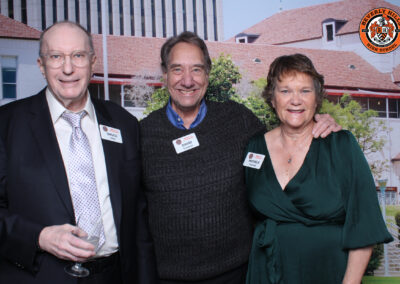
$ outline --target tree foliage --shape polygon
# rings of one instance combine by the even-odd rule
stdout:
[[[381,263],[382,256],[384,251],[383,250],[383,244],[376,244],[378,245],[374,245],[373,251],[369,262],[366,269],[365,274],[366,275],[374,275],[374,270],[378,269]]]
[[[139,107],[146,107],[147,103],[150,99],[151,95],[154,91],[154,87],[150,86],[145,83],[140,84],[136,83],[137,84],[127,85],[124,88],[124,99],[125,101],[129,101],[132,105],[132,106]]]
[[[279,125],[279,121],[276,116],[274,110],[266,103],[264,99],[261,95],[267,83],[266,78],[261,78],[250,83],[250,88],[242,89],[243,94],[235,94],[231,99],[235,101],[243,104],[248,108],[258,117],[261,122],[265,124],[268,130],[272,129]]]
[[[238,83],[241,79],[241,75],[237,66],[233,62],[230,56],[222,54],[219,57],[212,60],[212,68],[209,75],[209,85],[206,94],[206,98],[213,101],[217,101],[221,102],[229,100],[236,92],[234,84]]]
[[[397,212],[396,212],[395,216],[395,220],[398,230],[398,238],[396,239],[400,240],[400,211],[399,211]],[[395,246],[400,247],[400,244],[399,243]]]
[[[144,115],[147,115],[154,111],[159,109],[163,107],[168,101],[169,95],[168,90],[164,87],[155,90],[151,96],[150,95],[150,100],[148,101],[147,106],[144,112],[143,111]]]
[[[384,121],[380,120],[374,119],[377,115],[377,112],[373,110],[363,110],[360,104],[356,101],[352,99],[350,95],[344,94],[340,99],[339,104],[334,104],[325,99],[321,109],[321,113],[329,113],[343,128],[352,132],[366,157],[370,158],[370,167],[375,177],[379,177],[383,171],[387,170],[387,161],[383,161],[379,160],[371,161],[371,154],[375,153],[382,150],[386,142],[384,137],[379,135],[381,132],[387,130],[387,128]]]

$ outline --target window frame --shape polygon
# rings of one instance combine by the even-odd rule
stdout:
[[[0,57],[1,77],[1,94],[0,99],[5,99],[16,100],[17,98],[17,84],[18,78],[17,79],[18,72],[17,74],[18,68],[18,58],[17,56],[5,55],[1,55]],[[5,69],[8,73],[9,71],[14,72],[15,83],[10,81],[5,82],[4,78],[5,74],[4,73]],[[14,86],[14,92],[11,97],[9,96],[5,97],[5,86]],[[12,60],[14,64],[10,64],[14,66],[8,66],[9,64],[4,64],[5,60]]]

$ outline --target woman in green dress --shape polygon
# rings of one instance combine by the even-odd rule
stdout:
[[[349,131],[341,131],[331,134],[326,138],[313,138],[312,129],[315,123],[313,117],[321,105],[324,94],[323,87],[323,76],[317,72],[309,58],[300,54],[278,57],[271,65],[267,79],[268,84],[263,94],[267,102],[272,106],[280,121],[279,126],[263,135],[253,137],[248,145],[244,164],[249,201],[257,219],[247,277],[247,284],[317,284],[360,283],[370,257],[374,244],[392,241],[382,217],[378,203],[374,181],[367,162],[356,140]]]

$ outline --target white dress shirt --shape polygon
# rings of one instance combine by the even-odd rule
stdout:
[[[102,218],[106,240],[104,244],[97,253],[97,256],[104,256],[109,255],[118,250],[118,242],[110,197],[106,166],[104,152],[95,110],[88,92],[88,98],[84,109],[88,114],[82,119],[81,126],[83,131],[86,135],[89,141],[94,165],[96,183]],[[59,146],[64,163],[65,168],[68,168],[67,157],[69,149],[69,143],[72,132],[72,128],[70,124],[60,116],[66,111],[69,112],[52,94],[48,88],[46,90],[46,97]],[[68,177],[68,171],[66,173]]]

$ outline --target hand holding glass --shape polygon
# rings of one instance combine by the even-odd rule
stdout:
[[[95,248],[95,250],[96,254],[100,247],[98,247],[102,226],[102,220],[100,219],[93,223],[89,230],[86,230],[86,234],[88,234],[84,237],[78,237],[85,241],[91,243]],[[72,276],[77,277],[87,277],[90,273],[88,269],[84,267],[83,267],[81,262],[76,262],[75,264],[65,267],[65,271]],[[86,217],[79,216],[77,221],[77,225],[80,229],[82,223],[87,220],[83,219]]]

